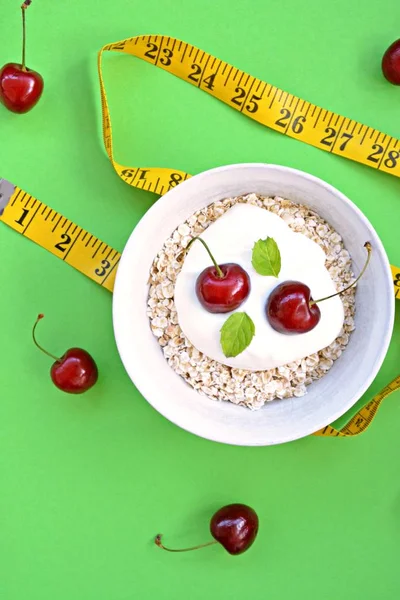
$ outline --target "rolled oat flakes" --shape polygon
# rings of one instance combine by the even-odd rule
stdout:
[[[255,193],[215,202],[195,213],[177,227],[166,241],[154,260],[150,271],[148,303],[147,312],[152,330],[170,367],[198,392],[214,400],[227,401],[256,410],[271,400],[303,396],[306,392],[306,387],[326,374],[345,349],[354,328],[355,300],[355,286],[341,296],[344,309],[344,319],[343,328],[334,342],[319,352],[282,366],[270,370],[254,372],[229,367],[209,358],[196,349],[185,336],[179,326],[174,300],[174,286],[183,263],[186,248],[191,238],[200,234],[230,208],[237,203],[249,203],[266,209],[280,216],[293,231],[301,233],[320,245],[326,254],[325,264],[338,291],[349,285],[354,279],[350,254],[344,247],[341,236],[318,214],[307,207],[279,197],[263,197]]]

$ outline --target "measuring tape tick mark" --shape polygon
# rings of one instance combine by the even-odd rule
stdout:
[[[6,180],[0,178],[0,212],[3,210],[2,221],[23,235],[49,251],[110,291],[113,291],[117,267],[121,256],[119,252],[43,203]]]

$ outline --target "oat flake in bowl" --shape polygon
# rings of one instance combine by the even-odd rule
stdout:
[[[165,243],[153,262],[150,273],[148,305],[147,313],[150,320],[152,332],[156,336],[170,367],[198,392],[216,400],[224,400],[256,410],[270,400],[304,396],[308,385],[326,374],[345,349],[354,326],[355,298],[355,286],[341,295],[344,311],[343,328],[333,343],[318,352],[276,368],[262,371],[251,371],[230,367],[208,357],[193,346],[180,329],[174,299],[174,286],[185,256],[185,249],[193,237],[199,235],[211,224],[237,203],[249,203],[279,215],[293,231],[303,234],[318,244],[326,254],[325,264],[338,292],[354,281],[350,255],[344,247],[341,236],[323,219],[314,211],[305,206],[280,197],[270,197],[254,194],[248,194],[215,202],[196,212],[177,227]]]

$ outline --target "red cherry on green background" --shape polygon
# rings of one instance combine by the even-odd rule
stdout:
[[[56,387],[65,392],[72,394],[80,394],[90,389],[97,382],[98,376],[98,371],[96,363],[89,353],[80,348],[72,348],[66,351],[62,357],[58,358],[47,351],[43,347],[38,344],[35,334],[37,325],[44,315],[40,314],[35,323],[32,334],[35,345],[44,353],[55,360],[50,372],[52,380]]]
[[[43,89],[43,80],[40,74],[27,68],[23,69],[21,65],[14,63],[9,63],[0,68],[0,100],[10,111],[21,114],[29,111],[36,105],[41,96]]]
[[[65,352],[61,359],[54,363],[51,369],[51,377],[54,384],[62,391],[73,394],[80,394],[88,390],[97,382],[98,376],[98,372],[96,364],[90,354],[84,350],[79,348],[71,348]]]
[[[382,59],[382,71],[386,79],[391,83],[395,85],[400,85],[400,39],[392,43],[389,47],[385,52]]]
[[[163,545],[162,541],[162,535],[158,534],[155,539],[155,544],[161,548],[170,552],[185,552],[195,550],[218,543],[222,545],[229,554],[236,555],[243,553],[250,548],[254,542],[258,532],[259,526],[259,520],[255,511],[250,507],[244,504],[235,503],[227,505],[218,510],[212,517],[210,523],[210,531],[215,540],[210,542],[189,548],[179,549],[172,549]]]
[[[15,113],[26,113],[36,105],[42,94],[44,85],[42,76],[37,72],[26,67],[25,58],[26,39],[25,12],[27,8],[30,4],[32,0],[26,0],[21,8],[22,12],[23,37],[22,40],[22,60],[21,64],[13,63],[6,63],[0,70],[0,100],[6,108]]]
[[[254,510],[248,506],[243,504],[231,504],[223,507],[214,514],[211,520],[210,529],[212,535],[230,554],[235,555],[240,554],[247,550],[253,543],[257,535],[259,527],[259,522],[258,517]]]

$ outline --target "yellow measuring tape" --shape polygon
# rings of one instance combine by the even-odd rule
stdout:
[[[0,179],[0,220],[47,250],[109,290],[113,291],[117,265],[120,259],[120,253],[74,223],[29,194],[5,180]],[[3,215],[1,217],[1,206],[5,207]]]
[[[316,106],[249,75],[189,44],[171,37],[157,36],[139,36],[104,46],[98,56],[104,142],[107,153],[116,172],[129,185],[161,195],[191,176],[180,170],[164,168],[122,166],[114,160],[111,123],[101,67],[104,51],[113,51],[131,54],[168,71],[212,95],[265,126],[324,150],[400,177],[400,141],[379,131]],[[15,230],[43,247],[110,291],[113,289],[120,253],[29,194],[6,180],[0,178],[0,219]],[[363,432],[368,428],[383,400],[394,391],[400,388],[400,376],[398,376],[366,405],[340,431],[328,426],[313,434],[320,436],[352,436]],[[400,269],[392,266],[395,298],[400,298]]]
[[[339,430],[334,428],[329,425],[318,431],[313,434],[317,436],[342,437],[354,436],[364,432],[370,425],[384,399],[392,393],[400,388],[400,374],[382,390],[376,394],[370,402],[369,402],[352,417],[348,423]]]
[[[133,55],[159,67],[192,84],[267,127],[321,149],[367,165],[373,168],[400,177],[400,140],[367,126],[312,104],[248,74],[192,45],[171,37],[146,35],[134,37],[104,46],[98,56],[98,64],[103,112],[103,130],[105,147],[112,163],[119,176],[129,184],[161,195],[188,177],[186,173],[177,170],[122,166],[113,159],[111,124],[101,67],[104,51],[113,51]]]

